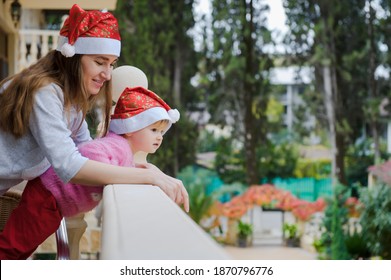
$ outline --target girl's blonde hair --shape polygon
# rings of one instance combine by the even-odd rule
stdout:
[[[157,121],[153,124],[163,126],[163,125],[167,125],[171,122],[169,120],[165,119]]]
[[[91,109],[94,104],[100,104],[101,110],[103,114],[104,123],[103,128],[103,135],[107,135],[112,100],[111,81],[105,83],[98,95],[91,97],[84,87],[82,80],[81,55],[77,54],[70,58],[66,58],[59,51],[53,50],[37,62],[28,68],[0,82],[0,89],[7,81],[11,81],[6,88],[0,95],[0,128],[18,138],[22,136],[27,132],[29,125],[29,119],[34,103],[34,96],[39,89],[51,83],[55,83],[63,90],[65,111],[69,114],[71,106],[74,106],[78,112],[82,111],[84,120],[88,111]],[[102,99],[105,102],[95,102]]]

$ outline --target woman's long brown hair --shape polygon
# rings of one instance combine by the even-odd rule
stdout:
[[[18,138],[24,135],[27,131],[29,127],[29,119],[34,103],[34,96],[39,89],[51,83],[57,84],[64,91],[64,109],[68,112],[73,105],[78,111],[82,111],[84,120],[89,109],[96,104],[100,104],[101,110],[103,114],[104,123],[102,136],[107,134],[108,127],[112,102],[111,81],[105,83],[97,96],[90,97],[85,88],[82,82],[81,55],[76,55],[70,58],[64,57],[60,52],[53,50],[30,67],[25,69],[19,73],[7,78],[0,82],[0,89],[7,81],[11,81],[0,95],[0,128]],[[95,102],[99,99],[105,102]]]

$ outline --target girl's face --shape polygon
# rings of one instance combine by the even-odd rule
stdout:
[[[157,122],[145,128],[129,134],[127,138],[130,144],[133,153],[141,151],[147,153],[155,153],[160,146],[163,140],[163,135],[167,128],[168,123],[162,122]]]
[[[117,61],[118,57],[113,55],[83,55],[81,58],[81,63],[83,75],[83,80],[84,86],[87,91],[90,95],[97,95],[105,82],[110,80],[112,72],[114,65]]]

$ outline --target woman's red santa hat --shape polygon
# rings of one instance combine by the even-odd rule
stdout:
[[[142,87],[135,87],[133,88],[126,88],[120,96],[116,105],[114,112],[111,116],[109,130],[117,134],[122,134],[134,132],[142,129],[158,121],[164,120],[168,120],[169,124],[166,131],[171,127],[171,124],[177,122],[181,116],[177,109],[171,109],[169,105],[164,102],[158,95],[151,91]]]
[[[71,57],[77,54],[102,54],[119,56],[121,47],[120,37],[117,20],[111,13],[94,10],[95,11],[85,11],[76,4],[71,7],[69,15],[60,31],[60,37],[58,42],[57,51],[60,51],[64,56]]]

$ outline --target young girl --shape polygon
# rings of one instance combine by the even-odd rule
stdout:
[[[24,191],[22,200],[17,208],[13,211],[3,232],[0,236],[5,236],[10,242],[2,246],[8,249],[0,251],[0,259],[27,259],[45,239],[55,232],[62,217],[69,217],[91,210],[97,206],[102,197],[103,190],[102,186],[89,187],[81,184],[63,183],[52,167],[45,172],[39,177],[29,182]],[[156,152],[163,140],[163,136],[173,123],[179,120],[179,112],[170,108],[164,101],[153,92],[141,87],[126,88],[118,100],[110,125],[110,132],[107,136],[84,143],[78,147],[81,154],[91,159],[110,164],[121,166],[134,167],[133,155],[139,152],[147,154]],[[52,209],[50,214],[37,215],[35,205],[29,202],[36,200],[36,191],[46,194],[45,200],[40,202],[43,208],[47,207]],[[26,217],[33,217],[33,222],[26,221]],[[188,205],[185,205],[186,211],[188,211]]]
[[[104,135],[108,128],[111,105],[111,75],[113,67],[120,54],[120,38],[117,21],[111,13],[96,11],[85,11],[75,4],[71,9],[68,17],[60,31],[60,37],[57,49],[50,52],[35,64],[19,73],[6,79],[0,83],[0,194],[24,180],[31,180],[42,175],[51,165],[63,183],[70,182],[93,186],[119,183],[136,184],[150,184],[158,186],[177,204],[188,203],[187,193],[181,181],[165,174],[152,165],[145,165],[146,168],[133,168],[117,166],[88,159],[79,153],[77,145],[91,140],[85,117],[88,110],[98,98],[102,98],[105,115]],[[34,194],[35,199],[29,201],[41,217],[45,212],[49,217],[56,205],[41,207],[41,202],[46,201],[48,193],[37,189]],[[0,252],[9,241],[0,236]]]

